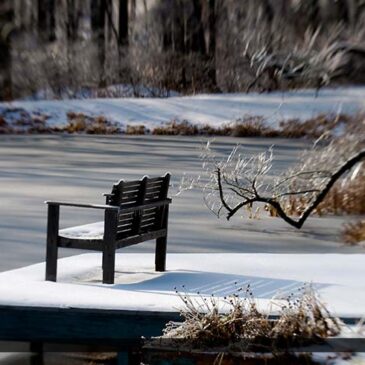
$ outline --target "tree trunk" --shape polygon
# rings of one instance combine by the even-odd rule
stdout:
[[[103,88],[106,84],[105,73],[105,27],[106,3],[106,0],[91,0],[91,26],[92,32],[93,42],[96,46],[97,50],[98,65],[99,77],[99,86]]]
[[[76,4],[77,0],[67,0],[67,22],[66,26],[67,36],[68,41],[74,42],[77,38],[78,27],[79,23],[79,10]]]
[[[208,52],[211,62],[209,70],[209,74],[211,82],[213,87],[216,88],[217,83],[216,76],[216,34],[217,21],[216,16],[216,0],[208,0],[208,19],[209,39],[209,43]]]
[[[128,45],[128,23],[129,19],[128,14],[128,0],[119,0],[119,19],[118,23],[119,27],[119,35],[118,39],[119,45],[124,46]]]
[[[202,15],[202,8],[200,0],[193,0],[193,15],[192,24],[188,26],[188,31],[190,34],[190,51],[197,52],[202,54],[206,54],[206,48],[205,41],[203,24]]]
[[[134,21],[136,17],[136,0],[131,0],[131,10],[130,14],[131,13],[130,17],[131,22],[135,22]]]
[[[55,0],[38,0],[38,30],[40,38],[48,41],[52,42],[56,40],[55,25]]]
[[[12,31],[14,14],[12,0],[3,0],[0,4],[0,71],[0,100],[12,100],[12,80],[11,73],[12,69],[11,48],[11,33]]]

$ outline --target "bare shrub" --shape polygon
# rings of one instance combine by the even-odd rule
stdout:
[[[245,288],[238,288],[236,293],[221,300],[213,296],[209,299],[204,298],[198,293],[196,298],[189,295],[178,293],[184,304],[183,308],[180,313],[184,321],[180,323],[171,322],[166,325],[162,339],[175,339],[194,348],[200,348],[216,346],[232,346],[236,343],[240,343],[244,350],[252,350],[262,348],[272,351],[281,346],[289,347],[294,345],[312,343],[340,333],[340,324],[339,320],[331,316],[324,304],[320,301],[310,286],[304,286],[296,298],[292,294],[278,302],[279,311],[278,320],[271,320],[268,315],[260,312],[256,305],[255,299],[249,285]]]
[[[317,141],[312,149],[304,152],[301,158],[301,162],[286,173],[288,180],[283,179],[289,184],[288,190],[293,192],[302,191],[307,191],[311,187],[316,186],[320,188],[331,175],[331,171],[335,171],[349,159],[361,151],[365,148],[364,129],[363,119],[350,119],[344,130],[344,134],[338,136],[326,143],[321,139]],[[313,212],[319,215],[330,214],[365,214],[365,202],[364,198],[365,186],[365,167],[363,162],[361,162],[351,170],[349,174],[345,175],[335,182],[324,198],[315,208]],[[281,197],[280,201],[285,210],[288,214],[300,216],[304,211],[316,198],[318,191],[314,191],[303,194],[287,194]],[[347,133],[346,130],[351,130],[354,128],[359,133]],[[296,176],[296,179],[290,179],[290,176]]]
[[[183,177],[180,186],[180,192],[197,187],[202,189],[206,205],[219,218],[223,212],[228,220],[244,207],[249,210],[251,216],[253,207],[263,205],[270,206],[270,211],[275,210],[275,214],[271,213],[272,216],[278,216],[294,227],[300,229],[311,214],[315,211],[328,195],[335,183],[339,181],[353,169],[355,176],[361,167],[361,163],[365,158],[365,150],[363,136],[359,134],[353,135],[345,135],[326,144],[322,140],[317,140],[312,150],[306,151],[297,165],[289,169],[277,178],[272,178],[269,174],[273,161],[273,149],[251,156],[244,155],[239,145],[235,147],[226,159],[219,159],[211,149],[209,141],[201,154],[202,164],[202,173],[197,177]],[[297,206],[293,204],[293,199],[300,202],[303,209],[298,210]],[[298,212],[299,218],[294,220],[292,212],[295,208]]]
[[[365,219],[363,219],[356,222],[352,222],[345,224],[343,229],[342,232],[342,237],[344,242],[350,245],[355,245],[361,242],[365,242]]]

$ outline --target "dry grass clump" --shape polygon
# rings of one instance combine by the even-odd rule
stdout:
[[[217,127],[206,124],[193,124],[186,120],[175,120],[154,129],[151,134],[158,135],[193,135],[216,136],[249,137],[261,137],[302,138],[318,138],[324,134],[330,139],[342,134],[356,131],[360,132],[364,130],[365,116],[360,114],[353,116],[342,114],[322,114],[304,121],[298,118],[294,119],[284,120],[279,123],[279,127],[275,129],[269,126],[265,117],[258,115],[259,116],[246,115],[230,123],[224,124],[220,127]],[[140,134],[144,134],[142,129]]]
[[[344,225],[344,229],[342,231],[342,237],[345,243],[349,244],[350,245],[355,245],[359,243],[364,241],[365,243],[365,219],[363,219],[356,222],[354,222],[348,223]]]
[[[50,131],[50,129],[47,125],[47,120],[49,116],[43,113],[37,112],[33,112],[31,113],[21,108],[11,108],[0,108],[0,134],[8,134],[41,133],[45,133]]]
[[[205,124],[193,124],[186,120],[181,121],[177,120],[174,120],[162,126],[155,128],[151,133],[155,135],[190,135],[219,136],[248,137],[276,137],[280,135],[280,133],[266,125],[266,119],[262,116],[253,116],[247,115],[231,123],[224,124],[220,127],[216,127]]]
[[[59,130],[64,132],[71,133],[103,134],[117,134],[121,133],[120,128],[117,127],[115,123],[113,123],[108,120],[103,116],[90,116],[80,113],[69,112],[67,114],[68,124],[63,128]]]
[[[342,135],[350,133],[365,133],[365,115],[360,113],[356,115],[342,114],[333,114],[321,114],[303,121],[297,118],[285,120],[279,123],[279,134],[285,138],[319,138],[324,135],[329,139],[337,138]]]
[[[282,121],[279,123],[280,135],[286,138],[300,138],[305,137],[314,138],[318,138],[327,132],[331,137],[335,137],[336,133],[342,133],[338,129],[342,127],[345,129],[348,124],[356,124],[361,117],[359,116],[352,116],[344,114],[320,114],[317,116],[303,121],[297,118]]]
[[[197,135],[199,134],[199,130],[198,126],[191,123],[186,120],[181,121],[175,120],[171,121],[166,124],[159,127],[154,128],[152,132],[153,135],[179,135],[190,136]]]
[[[235,121],[235,122],[228,126],[228,135],[235,137],[276,137],[280,136],[280,132],[273,129],[266,124],[266,119],[262,116],[249,116],[249,115]]]
[[[143,125],[127,125],[126,127],[125,134],[130,135],[142,135],[149,134],[150,130]]]
[[[301,289],[300,296],[296,297],[292,293],[280,308],[279,316],[277,320],[270,319],[267,315],[260,312],[257,307],[252,293],[249,286],[245,289],[239,288],[237,293],[225,298],[223,305],[228,305],[229,311],[221,311],[219,300],[212,296],[210,300],[198,295],[198,299],[185,295],[179,294],[185,305],[181,313],[184,321],[180,323],[171,322],[167,324],[162,339],[175,339],[189,346],[195,347],[233,346],[238,343],[246,349],[263,349],[272,351],[276,348],[283,347],[287,348],[294,345],[314,343],[339,334],[340,330],[339,321],[331,315],[310,286],[305,286]],[[238,295],[242,292],[243,296]]]

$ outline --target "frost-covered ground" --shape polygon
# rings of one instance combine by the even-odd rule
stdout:
[[[64,135],[42,136],[0,136],[0,271],[43,261],[45,253],[46,208],[43,202],[47,199],[103,203],[102,192],[108,192],[114,182],[120,179],[135,179],[147,174],[155,176],[171,171],[173,186],[170,192],[173,198],[169,222],[168,252],[175,252],[315,253],[365,253],[364,248],[343,246],[338,235],[347,217],[313,217],[299,231],[276,218],[267,217],[264,212],[260,220],[250,220],[237,216],[229,222],[215,218],[204,205],[200,191],[192,191],[175,198],[176,186],[183,172],[197,173],[201,170],[198,157],[201,137],[123,136],[90,136]],[[214,144],[222,155],[227,153],[238,143],[242,143],[248,154],[263,151],[274,143],[275,159],[273,175],[295,162],[301,150],[309,146],[308,142],[297,140],[217,137]],[[61,208],[61,227],[100,221],[102,213],[81,209]],[[151,241],[125,249],[120,252],[153,252],[155,244]],[[75,255],[77,250],[60,249],[60,255]]]
[[[278,120],[289,118],[298,118],[307,119],[322,113],[335,113],[342,112],[352,114],[365,109],[365,87],[348,87],[350,88],[326,89],[320,90],[317,96],[315,90],[307,90],[287,92],[278,92],[267,94],[252,93],[248,94],[241,93],[233,94],[211,94],[182,97],[158,98],[87,99],[81,100],[31,101],[20,101],[9,103],[0,103],[0,109],[9,106],[23,108],[27,111],[44,113],[50,116],[47,122],[52,126],[65,124],[67,111],[80,112],[91,115],[103,115],[110,120],[120,123],[121,127],[131,124],[142,124],[148,127],[152,128],[176,118],[180,120],[185,119],[193,123],[206,123],[217,126],[225,122],[230,122],[247,114],[265,116],[274,127]]]
[[[354,255],[350,256],[338,254],[307,254],[303,255],[281,254],[169,254],[167,258],[167,272],[154,272],[154,254],[118,254],[116,259],[115,285],[102,285],[101,263],[102,257],[100,253],[91,253],[58,260],[58,283],[44,281],[44,263],[34,265],[0,274],[0,304],[7,305],[116,309],[177,312],[184,306],[176,290],[197,297],[197,292],[204,297],[214,296],[221,299],[237,292],[238,287],[246,287],[249,283],[260,310],[274,314],[280,310],[279,304],[291,293],[296,297],[305,283],[311,283],[317,293],[333,314],[341,317],[360,318],[365,314],[365,284],[363,280],[363,270],[365,263],[365,255]],[[228,309],[221,301],[222,310]],[[341,268],[341,275],[337,274]]]

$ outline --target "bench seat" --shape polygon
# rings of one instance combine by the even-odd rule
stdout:
[[[76,239],[81,240],[79,239],[92,240],[103,240],[104,234],[104,221],[97,222],[73,227],[60,230],[58,236],[72,239]]]

